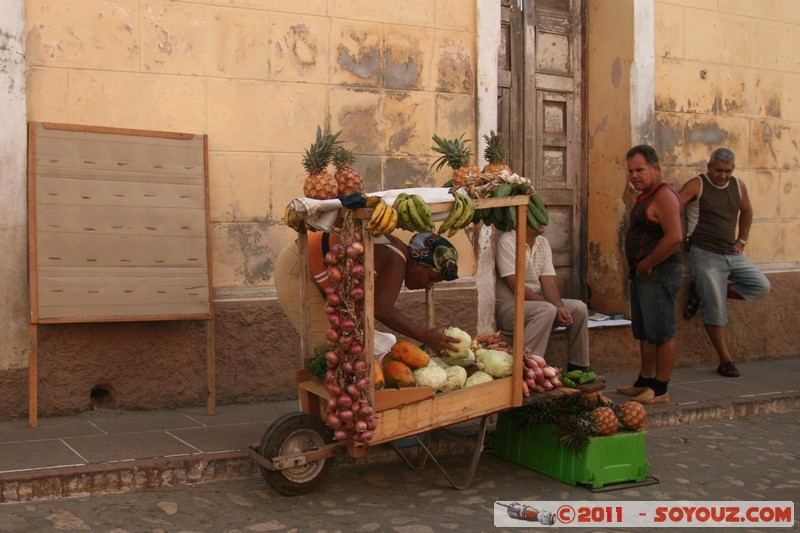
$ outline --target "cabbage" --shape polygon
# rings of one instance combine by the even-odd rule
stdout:
[[[444,369],[447,376],[445,385],[441,388],[442,392],[447,392],[460,389],[464,387],[467,377],[467,372],[462,366],[451,366]]]
[[[461,356],[449,357],[443,357],[442,360],[449,366],[454,366],[469,367],[475,363],[475,353],[470,349],[465,354]]]
[[[476,354],[476,364],[479,369],[484,371],[495,378],[500,378],[512,375],[514,357],[506,351],[486,349],[479,349]]]
[[[492,376],[482,371],[477,371],[467,378],[465,383],[464,388],[492,381],[493,380]]]
[[[439,366],[434,364],[428,364],[427,366],[414,370],[413,372],[417,386],[428,386],[438,390],[442,389],[445,385],[447,381],[447,372]]]
[[[456,327],[450,327],[444,330],[444,335],[451,337],[458,338],[459,341],[454,349],[446,350],[445,358],[449,357],[452,358],[460,358],[465,356],[470,348],[471,348],[472,340],[469,334],[462,330]]]
[[[433,356],[435,357],[430,357],[430,363],[428,364],[434,364],[443,368],[447,369],[450,365],[447,364],[442,358]]]

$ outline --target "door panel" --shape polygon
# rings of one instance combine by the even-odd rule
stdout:
[[[548,206],[551,221],[545,233],[551,243],[560,287],[566,297],[585,298],[582,276],[585,261],[581,249],[585,191],[584,173],[581,161],[582,145],[581,76],[582,0],[500,0],[503,7],[504,48],[500,79],[511,86],[500,85],[499,128],[509,147],[509,163],[514,171],[531,179],[537,192]]]

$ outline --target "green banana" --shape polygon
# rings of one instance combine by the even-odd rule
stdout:
[[[413,222],[410,215],[409,210],[410,205],[407,198],[397,202],[396,200],[393,205],[396,209],[398,213],[398,227],[405,230],[410,231],[414,231]]]
[[[465,206],[458,193],[454,199],[454,204],[447,216],[442,222],[438,230],[438,234],[443,234],[454,226],[463,214]]]
[[[392,205],[395,209],[398,209],[398,206],[404,201],[408,198],[409,194],[405,192],[401,192],[396,198]]]
[[[527,223],[529,227],[535,231],[539,231],[540,226],[533,213],[532,209],[534,209],[530,203],[529,203],[527,211],[526,210],[527,216]]]
[[[549,217],[547,209],[543,202],[542,198],[537,194],[532,194],[530,202],[535,208],[534,215],[540,225],[547,225],[549,221]]]
[[[418,232],[422,231],[426,231],[426,225],[424,215],[419,211],[418,204],[413,200],[415,195],[411,195],[406,201],[409,217],[413,225],[413,230]]]
[[[435,227],[430,209],[426,202],[420,195],[412,194],[411,198],[414,202],[418,212],[422,219],[423,224],[422,231],[432,231]]]

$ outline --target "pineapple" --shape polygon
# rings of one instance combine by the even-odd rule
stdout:
[[[489,135],[483,135],[486,142],[486,147],[484,151],[484,156],[488,164],[483,168],[482,173],[496,173],[504,170],[511,173],[510,167],[505,163],[506,155],[506,151],[502,139],[499,134],[492,130]]]
[[[462,134],[459,138],[450,140],[442,138],[434,134],[433,139],[436,145],[431,148],[436,152],[442,154],[432,165],[431,168],[435,167],[438,171],[446,164],[453,170],[452,181],[452,186],[457,188],[465,185],[469,177],[480,174],[478,167],[471,163],[471,151],[466,145]]]
[[[640,403],[632,401],[628,401],[619,406],[619,422],[627,429],[634,430],[638,430],[644,427],[647,417],[647,412],[644,406]]]
[[[619,423],[618,419],[612,408],[608,407],[598,407],[591,411],[592,417],[597,421],[597,435],[604,436],[616,433]]]
[[[359,173],[351,167],[354,160],[354,155],[352,151],[340,147],[334,152],[333,159],[336,170],[335,176],[338,188],[338,196],[348,196],[355,193],[363,191],[364,185],[363,179]]]
[[[304,183],[303,192],[306,197],[316,199],[332,199],[338,197],[338,188],[335,176],[328,171],[328,165],[331,160],[337,139],[341,132],[332,133],[326,126],[324,132],[318,125],[315,142],[305,152],[302,163],[308,175]]]

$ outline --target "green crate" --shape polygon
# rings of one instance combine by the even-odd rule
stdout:
[[[541,424],[528,427],[523,417],[518,414],[504,412],[499,414],[491,445],[495,455],[573,485],[582,484],[597,489],[609,484],[624,482],[643,482],[648,478],[649,470],[646,455],[646,434],[641,431],[621,431],[612,435],[600,437],[591,437],[588,444],[576,455],[560,443],[556,426],[548,424]]]

